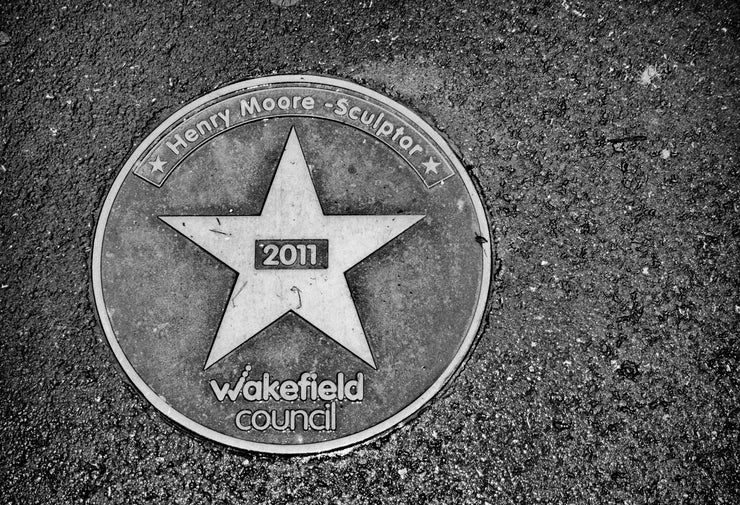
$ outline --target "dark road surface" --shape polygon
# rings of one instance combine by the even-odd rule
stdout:
[[[6,504],[459,503],[726,503],[738,503],[740,318],[739,9],[733,2],[461,2],[305,1],[282,9],[265,0],[257,2],[0,2],[0,288],[1,334],[0,499]],[[234,454],[176,431],[125,382],[98,326],[90,295],[89,265],[96,214],[116,173],[139,141],[184,103],[225,84],[272,73],[312,73],[347,78],[388,95],[420,113],[448,136],[481,189],[493,226],[497,264],[488,324],[468,363],[443,396],[400,430],[344,455],[304,458]]]

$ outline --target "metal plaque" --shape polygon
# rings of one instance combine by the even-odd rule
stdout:
[[[139,391],[165,416],[192,433],[237,449],[290,454],[316,453],[347,448],[381,435],[413,416],[447,383],[464,360],[477,335],[486,304],[491,272],[490,232],[483,206],[470,179],[443,137],[412,111],[380,94],[350,82],[318,76],[275,76],[233,84],[194,101],[163,122],[135,151],[116,178],[102,208],[95,235],[92,270],[95,300],[102,327],[121,367]]]

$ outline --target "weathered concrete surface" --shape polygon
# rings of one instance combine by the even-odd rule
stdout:
[[[566,2],[303,2],[285,9],[264,1],[233,5],[205,3],[4,2],[0,7],[0,176],[2,360],[0,493],[7,503],[485,503],[732,503],[737,501],[739,257],[738,184],[738,8],[729,2],[662,4]],[[313,72],[355,79],[420,111],[452,139],[478,181],[491,212],[500,266],[488,329],[449,393],[403,430],[344,457],[305,459],[234,455],[175,432],[122,379],[97,327],[89,295],[88,265],[95,214],[113,177],[136,143],[184,102],[226,83],[271,73]]]

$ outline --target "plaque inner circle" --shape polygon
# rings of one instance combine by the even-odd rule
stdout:
[[[95,303],[105,335],[123,371],[147,400],[177,425],[199,436],[238,449],[290,454],[306,454],[342,449],[373,439],[413,416],[447,384],[464,361],[479,332],[490,286],[491,260],[489,225],[478,193],[455,154],[439,133],[408,108],[355,83],[315,76],[278,76],[237,83],[200,98],[172,115],[144,140],[119,172],[104,203],[95,233],[92,269]]]

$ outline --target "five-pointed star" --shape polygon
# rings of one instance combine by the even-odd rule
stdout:
[[[163,173],[164,171],[163,167],[167,162],[163,161],[160,156],[157,156],[156,160],[154,161],[150,161],[149,163],[152,167],[151,166],[151,171],[152,173],[157,172]]]
[[[238,276],[205,365],[207,369],[288,312],[297,314],[375,369],[375,362],[345,278],[346,271],[422,219],[425,215],[324,215],[296,133],[292,127],[260,216],[160,216],[161,220],[236,271]],[[324,269],[255,269],[256,240],[301,240],[328,240],[328,267]]]
[[[433,157],[430,156],[429,160],[427,161],[422,163],[422,165],[426,168],[425,173],[425,175],[433,171],[436,175],[438,172],[437,167],[442,163],[434,161]]]

